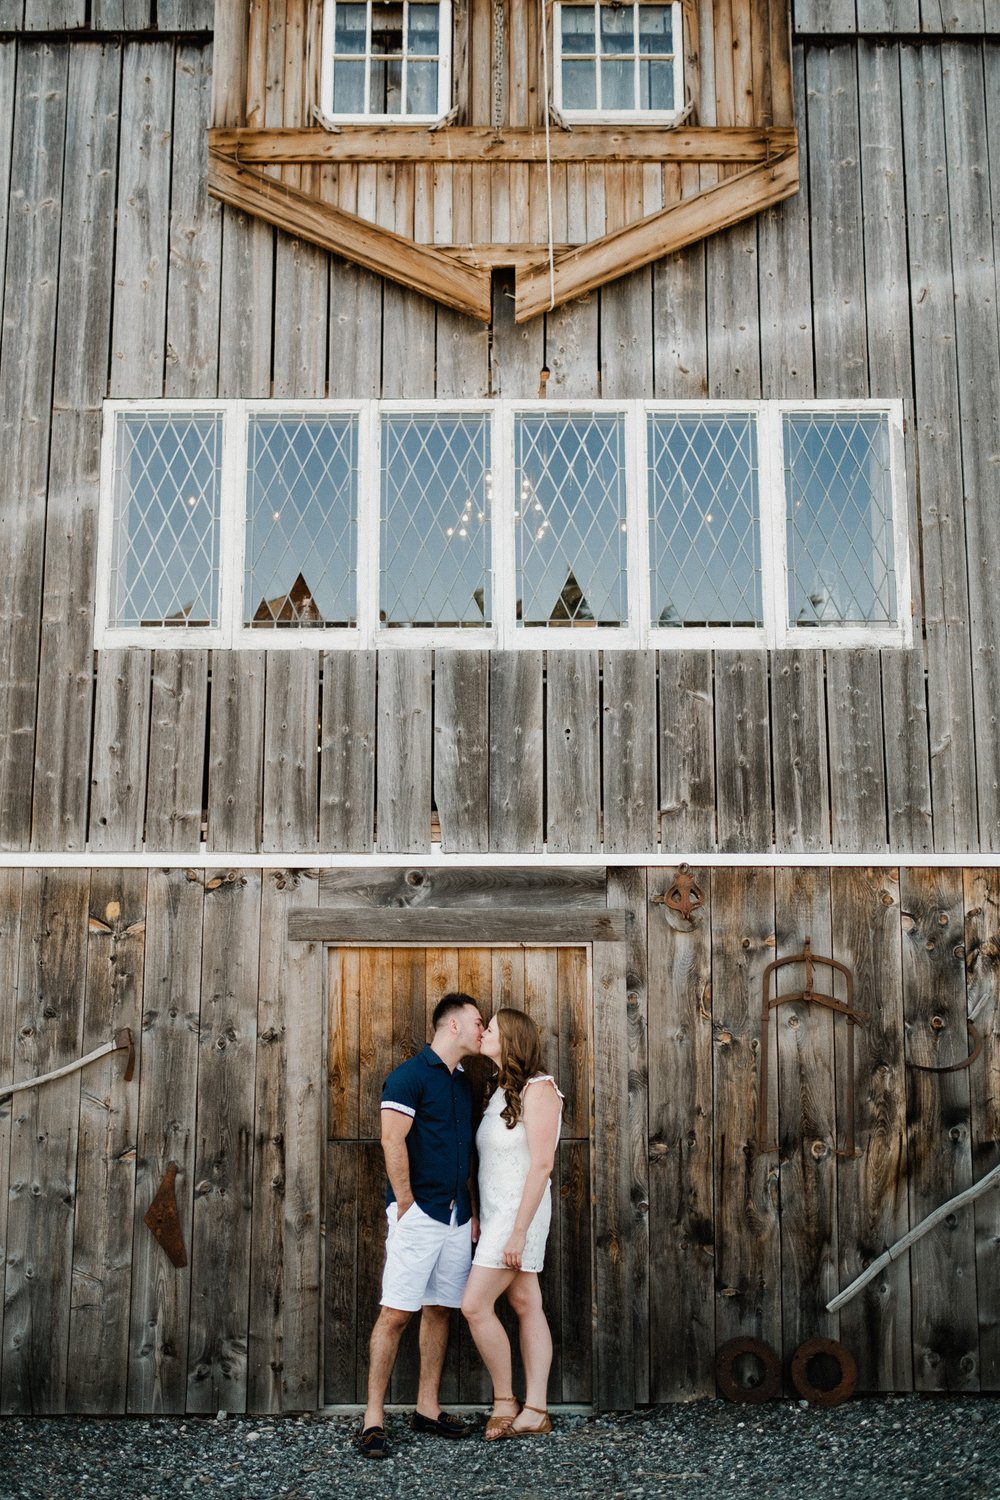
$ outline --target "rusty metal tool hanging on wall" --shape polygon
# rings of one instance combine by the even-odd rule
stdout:
[[[847,1138],[845,1147],[836,1149],[836,1155],[852,1158],[861,1154],[855,1143],[854,1027],[867,1022],[868,1017],[854,1008],[854,983],[852,971],[838,960],[812,953],[811,939],[806,937],[802,953],[774,960],[765,969],[762,984],[763,992],[761,1022],[758,1104],[757,1148],[760,1153],[778,1152],[779,1144],[767,1142],[768,1106],[768,1037],[771,1011],[781,1004],[799,1002],[818,1004],[847,1019]],[[799,991],[770,998],[771,976],[788,965],[805,965],[805,983]],[[846,1002],[814,990],[814,967],[818,964],[842,974],[845,978],[847,994]]]
[[[135,1051],[131,1028],[123,1028],[116,1032],[114,1040],[101,1046],[85,1056],[48,1073],[0,1087],[0,1101],[20,1092],[66,1076],[115,1051],[127,1051],[128,1055],[123,1078],[125,1082],[131,1081],[134,1073]]]

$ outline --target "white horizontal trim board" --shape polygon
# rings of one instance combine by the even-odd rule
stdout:
[[[117,647],[335,650],[436,647],[479,649],[700,649],[906,647],[913,643],[904,452],[901,401],[701,402],[623,401],[232,401],[106,401],[104,408],[95,637],[97,649]],[[340,539],[329,540],[330,555],[351,554],[356,592],[356,625],[245,626],[245,553],[247,548],[248,434],[253,419],[339,417],[356,424],[351,441],[356,478],[337,480],[341,497],[349,493],[357,553]],[[484,416],[488,419],[490,460],[478,501],[462,485],[470,515],[442,516],[439,542],[420,537],[421,552],[410,564],[415,596],[425,588],[423,570],[443,580],[462,578],[459,604],[444,591],[434,604],[408,605],[431,616],[461,618],[470,608],[476,576],[490,589],[490,625],[388,626],[382,617],[381,578],[383,562],[381,418],[410,414],[419,417]],[[833,528],[834,468],[822,477],[823,489],[810,523],[809,577],[798,580],[795,598],[810,597],[815,623],[798,626],[788,620],[789,571],[783,419],[788,414],[877,416],[886,419],[892,522],[872,502],[868,538],[836,531],[818,540],[824,525]],[[188,526],[171,479],[161,477],[143,517],[140,500],[122,499],[123,518],[115,518],[115,455],[120,421],[145,415],[153,419],[217,416],[222,423],[214,522]],[[662,558],[672,558],[670,582],[700,577],[711,582],[692,604],[678,598],[681,611],[751,613],[714,596],[716,584],[739,568],[748,600],[758,587],[760,624],[663,625],[657,621],[675,607],[664,584],[668,564],[661,560],[655,585],[651,583],[651,467],[648,418],[737,418],[749,423],[755,447],[756,477],[749,459],[749,438],[733,439],[733,454],[709,457],[693,444],[672,469],[655,466],[659,482],[668,473],[671,496],[662,511],[672,539]],[[594,516],[571,505],[572,483],[552,456],[530,458],[540,466],[533,505],[517,494],[516,451],[520,416],[620,418],[622,465],[610,482],[606,458],[593,458],[594,493],[604,483],[624,489],[624,510],[596,499]],[[199,584],[211,566],[217,569],[217,617],[214,624],[141,625],[134,617],[147,609],[143,584],[129,625],[117,625],[113,590],[150,559],[149,577],[164,580],[174,529],[185,538],[174,550],[177,578],[170,575],[171,599],[149,604],[173,619],[209,589]],[[304,583],[321,594],[324,551],[310,561],[290,543],[296,527],[278,511],[273,516],[282,562],[264,564],[252,582],[253,593],[279,591],[268,607],[286,599],[296,571],[320,573]],[[880,556],[891,548],[896,620],[885,624],[823,622],[823,611],[861,612],[854,594],[869,571],[876,594],[888,574]],[[600,614],[602,589],[608,592],[608,612],[619,609],[621,581],[602,560],[610,553],[622,559],[626,618],[618,625],[552,619],[572,576]],[[457,529],[467,522],[478,531],[479,562],[438,560]],[[126,564],[115,528],[140,538],[147,520],[159,536],[138,543]],[[522,624],[519,595],[526,611],[548,612],[549,624]],[[838,549],[855,557],[850,578],[834,556]],[[518,578],[517,539],[532,562]],[[272,533],[261,531],[254,545],[269,556]],[[202,516],[207,491],[186,497]],[[554,518],[547,540],[540,542],[550,522],[539,497],[546,496]],[[426,477],[416,507],[437,492]],[[538,535],[526,516],[535,510],[543,512]],[[313,503],[322,492],[318,479],[311,480]],[[523,486],[532,493],[527,461]],[[607,539],[607,526],[626,536]],[[189,571],[181,573],[180,557],[189,558]],[[335,607],[347,612],[346,591]],[[415,529],[422,511],[408,513]],[[195,606],[204,618],[208,597]],[[709,441],[703,427],[696,443]],[[760,544],[754,560],[752,534]]]
[[[175,869],[212,870],[251,869],[340,870],[440,868],[491,869],[518,868],[674,868],[685,862],[692,868],[950,868],[991,869],[1000,867],[1000,853],[857,852],[795,853],[773,851],[730,853],[683,851],[604,855],[600,851],[584,854],[442,854],[438,845],[427,854],[393,855],[383,853],[335,854],[297,851],[258,853],[224,853],[197,851],[182,857],[173,852],[0,851],[0,869]]]

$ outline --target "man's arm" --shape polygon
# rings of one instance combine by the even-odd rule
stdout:
[[[406,1145],[406,1138],[412,1126],[413,1117],[389,1106],[383,1106],[381,1110],[381,1143],[384,1155],[387,1175],[398,1206],[397,1215],[400,1220],[415,1201],[411,1189],[408,1151]]]

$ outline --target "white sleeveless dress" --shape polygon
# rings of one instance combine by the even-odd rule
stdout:
[[[480,1236],[472,1263],[485,1268],[504,1269],[503,1250],[512,1232],[530,1165],[526,1130],[521,1119],[511,1130],[500,1116],[506,1102],[504,1090],[498,1087],[488,1103],[475,1138],[479,1161]],[[529,1227],[522,1257],[522,1270],[539,1273],[543,1267],[545,1247],[551,1221],[551,1187],[549,1183]],[[538,1082],[554,1082],[552,1075],[537,1075],[526,1082],[525,1089]],[[556,1088],[561,1101],[565,1096]]]

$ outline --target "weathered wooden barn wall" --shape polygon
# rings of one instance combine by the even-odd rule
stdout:
[[[7,459],[0,551],[8,584],[0,620],[0,844],[14,849],[209,850],[428,849],[434,797],[447,849],[507,848],[511,837],[587,855],[604,835],[607,853],[651,847],[658,821],[664,848],[912,851],[994,850],[1000,837],[999,653],[990,593],[992,457],[999,447],[995,219],[1000,51],[992,40],[810,43],[795,50],[798,117],[806,167],[803,192],[776,210],[517,329],[500,279],[491,331],[208,201],[203,183],[212,48],[192,38],[8,39],[0,42],[0,193],[5,290],[0,367],[0,422]],[[662,653],[657,657],[529,655],[515,660],[386,655],[381,662],[289,653],[92,652],[98,442],[104,396],[464,396],[537,394],[544,364],[550,396],[756,397],[902,395],[908,404],[920,644],[913,652]],[[510,805],[508,704],[540,750],[523,807]],[[552,727],[573,715],[582,814],[567,824],[557,807],[564,776]],[[410,809],[379,808],[372,767],[387,786],[405,749],[424,773]],[[472,764],[443,753],[453,704],[480,715]],[[624,769],[608,748],[637,705],[656,735]],[[492,821],[446,783],[456,774],[491,789]],[[349,759],[359,801],[338,805],[339,757]],[[401,729],[387,707],[404,690],[421,706]],[[406,346],[406,360],[382,359],[382,347]]]
[[[123,1024],[133,1027],[139,1051],[135,1080],[124,1084],[119,1055],[0,1105],[0,1263],[4,1269],[0,1404],[5,1411],[199,1412],[292,1409],[322,1404],[322,1250],[325,1213],[327,1347],[342,1346],[371,1268],[351,1246],[351,1201],[324,1202],[324,1174],[338,1168],[340,1091],[325,1105],[323,944],[285,941],[289,912],[324,907],[477,913],[526,898],[557,915],[609,906],[633,914],[627,945],[594,945],[594,1269],[598,1300],[595,1395],[607,1407],[714,1394],[714,1349],[729,1336],[756,1334],[787,1355],[815,1332],[841,1338],[858,1356],[861,1389],[992,1390],[1000,1389],[1000,1207],[993,1193],[940,1226],[836,1317],[822,1308],[885,1244],[1000,1161],[995,1081],[1000,1063],[1000,874],[982,869],[696,870],[705,904],[687,921],[662,906],[671,871],[635,869],[489,873],[423,869],[311,875],[286,871],[4,871],[0,893],[0,982],[16,1003],[0,1008],[0,1078],[24,1079],[97,1046]],[[844,1022],[817,1008],[787,1002],[771,1029],[769,1133],[781,1150],[761,1156],[755,1148],[762,974],[772,958],[801,952],[805,938],[854,969],[857,1005],[870,1019],[855,1035],[857,1159],[836,1156],[847,1135]],[[169,1161],[178,1163],[177,1196],[189,1266],[175,1270],[142,1221]],[[966,1055],[967,1014],[976,1012],[986,1048],[967,1071],[916,1073],[908,1064],[951,1064]],[[426,974],[483,988],[460,954],[428,954]],[[407,978],[399,997],[401,1037],[431,991]],[[363,1004],[362,989],[336,997],[335,1011]]]

